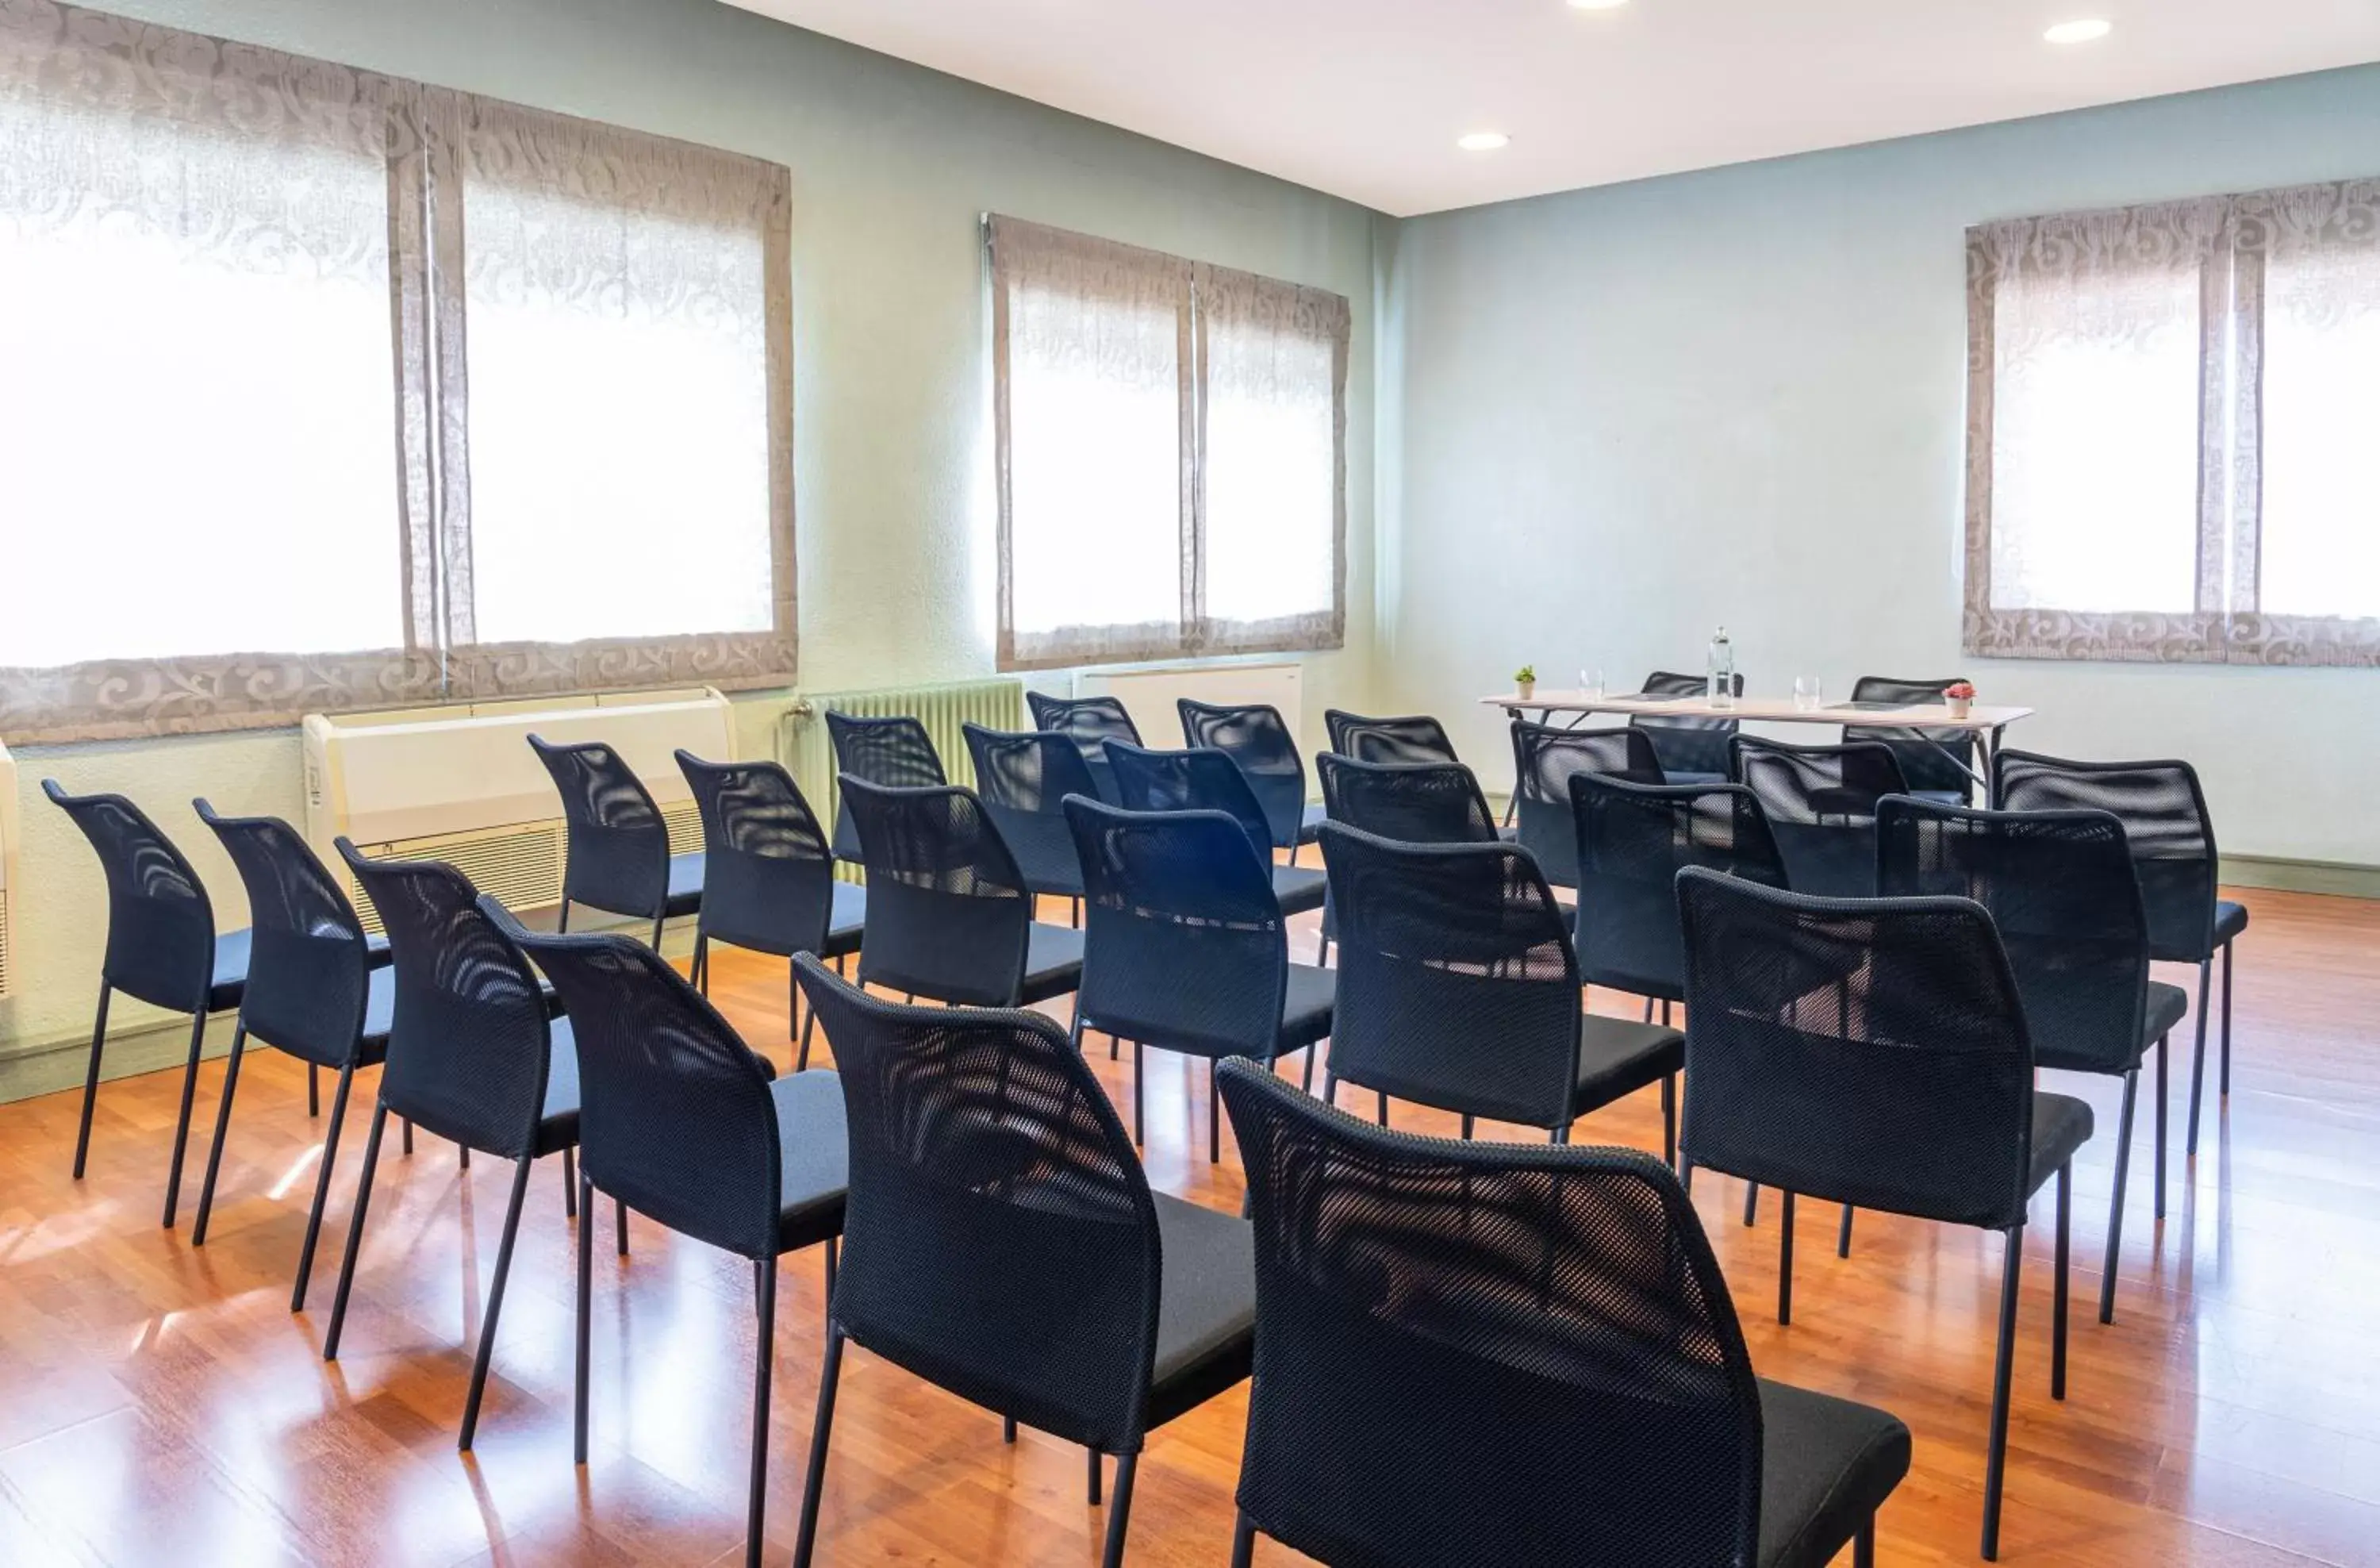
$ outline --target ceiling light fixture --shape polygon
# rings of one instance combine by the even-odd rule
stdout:
[[[1568,0],[1569,5],[1573,8],[1590,11],[1598,11],[1617,9],[1628,4],[1628,0]]]
[[[1491,152],[1504,148],[1509,142],[1510,137],[1501,131],[1482,130],[1462,135],[1456,143],[1461,150],[1475,152]]]
[[[2105,19],[2087,18],[2058,23],[2048,28],[2043,35],[2046,41],[2057,44],[2071,44],[2092,42],[2107,37],[2112,31],[2112,23]]]

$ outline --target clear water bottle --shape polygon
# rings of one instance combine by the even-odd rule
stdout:
[[[1722,707],[1730,706],[1734,689],[1735,668],[1732,646],[1723,625],[1715,633],[1708,645],[1706,670],[1706,699],[1713,705]]]

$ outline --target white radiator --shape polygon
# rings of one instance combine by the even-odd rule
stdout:
[[[1270,704],[1280,711],[1289,730],[1303,745],[1302,664],[1287,663],[1179,665],[1117,672],[1085,672],[1075,676],[1074,696],[1113,696],[1123,703],[1146,744],[1152,748],[1175,748],[1184,745],[1176,701],[1181,698],[1219,705]]]
[[[437,707],[348,716],[309,715],[303,724],[308,837],[328,868],[342,870],[333,841],[343,833],[372,858],[431,858],[448,861],[512,908],[536,908],[560,901],[565,832],[552,780],[525,737],[533,732],[555,742],[601,741],[613,748],[638,774],[668,822],[674,853],[701,848],[699,816],[673,753],[680,747],[711,760],[734,760],[734,724],[729,700],[710,687],[681,690]],[[358,913],[374,930],[379,925],[368,900],[358,899]]]
[[[13,995],[16,983],[15,937],[14,921],[20,886],[17,862],[19,836],[17,768],[5,744],[0,744],[0,999]]]

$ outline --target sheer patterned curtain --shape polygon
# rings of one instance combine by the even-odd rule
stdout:
[[[1971,229],[1966,647],[1974,653],[2016,657],[2304,663],[2380,663],[2380,520],[2359,470],[2363,434],[2380,407],[2380,182],[2354,182],[1994,224]]]
[[[1003,669],[1340,646],[1343,642],[1345,382],[1351,312],[1343,297],[1068,232],[995,216],[990,220],[1000,552],[999,661]]]
[[[285,723],[303,712],[589,686],[784,680],[794,667],[786,171],[743,158],[40,0],[0,0],[0,731],[18,740],[68,739]],[[727,562],[733,578],[691,568],[699,555]]]

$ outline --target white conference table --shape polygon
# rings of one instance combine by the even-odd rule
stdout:
[[[1572,728],[1590,714],[1608,713],[1655,720],[1716,720],[1783,724],[1819,724],[1966,733],[1973,741],[1977,756],[1972,764],[1938,741],[1926,737],[1942,754],[1977,781],[1984,800],[1992,801],[1992,760],[2007,727],[2036,711],[2023,707],[1972,705],[1964,717],[1953,716],[1946,704],[1889,705],[1874,703],[1824,702],[1805,707],[1791,699],[1738,698],[1716,703],[1706,696],[1665,697],[1637,693],[1590,696],[1585,692],[1535,689],[1525,698],[1516,691],[1480,698],[1480,704],[1497,707],[1516,717],[1536,711],[1541,723],[1551,723],[1556,714],[1572,714]]]

